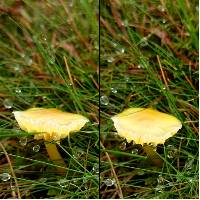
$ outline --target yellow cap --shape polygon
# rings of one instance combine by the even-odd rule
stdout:
[[[111,118],[114,122],[114,125],[117,131],[120,136],[126,138],[128,142],[133,141],[138,144],[151,143],[158,144],[162,144],[166,141],[165,140],[174,135],[182,126],[181,122],[175,117],[171,115],[163,113],[153,109],[149,108],[130,108]]]
[[[70,132],[72,132],[79,131],[89,120],[83,116],[78,114],[63,112],[54,108],[44,109],[46,108],[32,108],[25,111],[15,111],[13,112],[16,119],[21,129],[28,132],[33,132],[37,133],[34,138],[37,139],[42,139],[50,141],[51,140],[59,140],[68,136]]]

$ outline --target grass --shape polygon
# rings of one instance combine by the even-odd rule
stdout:
[[[56,1],[51,0],[43,1],[24,0],[23,2],[14,0],[5,0],[0,3],[0,147],[0,198],[61,198],[65,199],[92,198],[101,198],[198,198],[198,178],[199,174],[198,155],[199,146],[198,135],[198,34],[198,1],[166,0],[142,1],[122,0],[114,1],[100,0],[100,25],[98,21],[99,6],[97,1],[66,1],[62,0]],[[164,145],[158,145],[157,151],[164,161],[162,167],[153,165],[144,152],[142,146],[128,142],[118,136],[110,118],[128,107],[153,107],[163,112],[172,114],[181,120],[183,127],[177,134],[166,141]],[[62,175],[57,174],[55,165],[49,160],[43,141],[35,141],[32,135],[20,130],[11,111],[18,110],[24,110],[31,107],[55,107],[62,110],[81,114],[90,119],[89,123],[80,131],[62,140],[58,148],[67,165],[66,174]],[[100,72],[100,88],[101,102],[100,111],[101,151],[99,155],[99,85],[98,76]],[[100,170],[100,184],[98,175],[99,157],[101,161]],[[3,182],[3,173],[8,173],[11,177],[5,177]],[[100,43],[98,38],[100,29]]]
[[[28,0],[22,1],[7,0],[0,3],[0,30],[0,105],[0,130],[1,148],[0,161],[1,165],[0,170],[0,174],[5,173],[9,173],[12,177],[6,181],[1,181],[0,186],[0,198],[16,198],[20,196],[22,198],[61,198],[65,199],[82,198],[98,198],[98,189],[99,185],[98,170],[99,153],[98,138],[98,98],[98,57],[99,53],[98,48],[98,2],[96,1],[57,1],[50,0],[41,2],[39,1]],[[90,122],[79,132],[72,134],[67,138],[62,140],[58,148],[67,165],[66,174],[62,175],[57,174],[55,166],[48,158],[43,141],[35,141],[32,135],[20,130],[11,111],[24,110],[31,107],[43,107],[48,108],[53,107],[66,111],[81,114],[89,118]],[[38,144],[40,148],[38,152],[33,151],[33,147],[37,147]]]
[[[101,105],[101,157],[101,162],[100,197],[108,199],[111,198],[132,198],[136,199],[153,198],[167,198],[172,199],[181,198],[198,198],[198,176],[199,172],[198,157],[199,144],[198,135],[198,36],[198,1],[183,1],[179,0],[175,1],[134,1],[124,0],[114,1],[102,0],[100,6],[100,71],[101,99],[104,95]],[[126,143],[125,139],[118,136],[111,120],[111,117],[129,107],[152,107],[160,111],[171,114],[180,119],[183,125],[182,129],[173,137],[167,140],[164,145],[158,145],[157,151],[164,161],[162,167],[155,166],[150,163],[143,151],[142,146]],[[108,186],[108,179],[112,183]]]

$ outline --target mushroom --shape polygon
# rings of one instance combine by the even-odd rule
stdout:
[[[60,139],[64,138],[72,132],[79,131],[89,120],[83,116],[78,114],[70,113],[61,111],[54,108],[32,108],[25,111],[13,111],[14,115],[21,129],[30,133],[34,133],[34,139],[38,140],[40,139],[44,139],[47,152],[51,160],[57,165],[63,166],[57,170],[62,173],[66,170],[62,167],[67,167],[57,148],[55,143],[50,143],[53,141],[57,141],[59,144]]]
[[[167,139],[177,133],[179,129],[181,129],[182,125],[180,121],[175,117],[171,115],[160,112],[151,108],[130,108],[117,115],[111,118],[118,133],[122,137],[126,138],[127,142],[131,142],[132,140],[137,144],[143,145],[143,148],[149,158],[157,161],[160,157],[153,149],[151,145],[147,145],[150,143],[154,144],[156,146],[159,144],[163,144]]]

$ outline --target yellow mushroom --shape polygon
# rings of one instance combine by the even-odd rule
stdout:
[[[45,144],[48,154],[51,160],[57,165],[61,165],[63,167],[67,167],[57,148],[55,143],[51,143],[51,141],[56,141],[59,143],[60,139],[64,138],[72,132],[79,131],[89,120],[83,116],[78,114],[69,113],[58,110],[54,108],[44,109],[46,108],[32,108],[25,111],[13,111],[14,115],[21,129],[28,132],[35,133],[34,138],[35,140],[43,139],[46,141]],[[65,172],[64,168],[58,168],[58,172]]]
[[[152,143],[156,145],[159,144],[163,144],[167,139],[175,134],[182,126],[181,122],[175,117],[171,115],[160,112],[151,108],[130,108],[117,115],[111,118],[117,131],[120,136],[125,138],[129,142],[133,140],[135,143],[143,145],[144,150],[147,154],[147,156],[151,157],[156,156],[156,154],[151,147],[146,145],[147,144]]]

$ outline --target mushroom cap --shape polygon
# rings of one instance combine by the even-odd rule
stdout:
[[[175,117],[171,115],[163,113],[153,109],[149,108],[131,108],[127,109],[121,113],[111,118],[114,122],[114,125],[119,135],[126,138],[128,142],[132,141],[132,140],[138,144],[151,143],[158,144],[162,144],[166,141],[165,140],[174,135],[182,126],[181,122]]]
[[[28,132],[38,133],[39,134],[35,134],[34,138],[37,139],[43,139],[48,141],[55,140],[59,140],[68,136],[70,132],[72,132],[79,131],[89,120],[83,116],[82,115],[65,112],[52,108],[47,109],[45,108],[32,108],[25,111],[14,111],[15,120],[16,119],[21,129]]]

